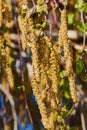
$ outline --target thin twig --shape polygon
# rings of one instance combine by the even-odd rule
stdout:
[[[67,4],[67,0],[64,0],[64,8],[66,9]]]
[[[80,115],[81,116],[82,128],[82,130],[87,130],[86,127],[84,116],[84,115],[82,111]]]
[[[32,0],[33,5],[34,9],[36,5],[34,1],[35,0]]]
[[[26,107],[25,107],[28,113],[29,119],[30,117],[30,122],[33,124],[32,116],[31,115],[30,110],[28,106],[27,97],[26,96],[26,92],[24,91],[25,104]]]

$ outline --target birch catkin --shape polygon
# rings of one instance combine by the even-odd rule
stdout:
[[[29,23],[30,37],[30,43],[32,55],[32,62],[35,75],[37,81],[40,82],[40,64],[38,51],[39,47],[37,42],[37,38],[35,34],[34,25],[32,20],[29,15],[25,16],[27,17],[28,25]]]
[[[26,17],[19,16],[18,18],[20,30],[21,30],[21,39],[22,45],[22,49],[25,50],[27,46],[28,40],[27,28],[27,24]]]
[[[65,65],[67,75],[68,77],[70,88],[71,98],[72,96],[73,102],[76,102],[77,100],[77,96],[76,89],[75,80],[73,68],[73,57],[72,53],[71,49],[72,51],[71,47],[71,43],[69,39],[68,40],[68,36],[67,32],[68,34],[67,27],[67,14],[65,8],[63,11],[62,9],[61,16],[61,22],[62,26],[61,24],[62,28],[62,38],[64,50]]]
[[[14,78],[12,72],[11,66],[10,66],[7,62],[5,67],[7,68],[5,68],[7,77],[8,83],[9,81],[9,85],[13,90],[14,86]]]
[[[52,127],[49,125],[49,121],[47,115],[46,107],[43,101],[42,96],[39,90],[38,84],[35,78],[34,74],[33,73],[32,81],[32,85],[33,93],[35,94],[36,98],[36,99],[38,102],[39,109],[42,117],[42,120],[44,127],[48,130]]]

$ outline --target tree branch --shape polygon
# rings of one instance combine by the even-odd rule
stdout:
[[[14,121],[14,130],[17,130],[17,117],[15,108],[15,104],[12,96],[9,92],[10,91],[6,90],[0,83],[0,90],[7,96],[9,101],[11,105],[12,112]]]

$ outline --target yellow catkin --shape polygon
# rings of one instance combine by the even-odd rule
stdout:
[[[12,88],[14,88],[14,79],[11,67],[9,64],[10,56],[10,49],[11,48],[7,47],[3,50],[5,51],[4,55],[6,64],[5,66],[6,76],[7,74],[7,79],[9,83],[9,86]],[[8,32],[4,34],[4,39],[6,42],[6,44],[11,45],[11,40]]]
[[[26,37],[28,37],[27,30],[27,22],[26,24],[27,20],[26,22],[26,17],[19,16],[18,21],[19,21],[19,25],[22,35],[21,33],[21,38],[22,46],[23,50],[25,50],[28,42],[28,38]]]
[[[0,66],[1,68],[3,54],[4,52],[3,53],[4,48],[2,36],[0,34],[0,55],[1,53],[0,60]]]
[[[46,65],[46,71],[49,72],[50,63],[49,60],[50,55],[52,46],[52,44],[47,36],[44,36],[43,40],[44,40],[46,45],[45,49],[45,53]]]
[[[59,48],[60,50],[63,48],[62,32],[63,33],[62,30],[63,27],[62,27],[62,23],[61,23],[61,25],[60,25],[60,30],[59,30],[59,40],[58,40]],[[61,21],[62,22],[62,21]]]
[[[0,26],[1,28],[2,20],[2,0],[0,0]]]
[[[47,59],[46,55],[46,51],[43,51],[46,49],[46,45],[44,39],[42,37],[38,39],[39,47],[39,56],[40,66],[41,78],[40,85],[42,89],[45,89],[47,80],[47,62],[46,57]],[[43,93],[44,93],[44,92],[43,91]]]
[[[12,88],[14,87],[14,78],[13,78],[13,74],[12,74],[11,66],[9,65],[9,60],[10,60],[10,49],[7,47],[4,48],[4,44],[3,44],[5,40],[6,44],[10,45],[11,43],[10,37],[8,32],[3,35],[3,36],[0,36],[0,54],[1,54],[1,57],[2,59],[1,60],[4,60],[2,61],[5,64],[5,72],[6,72],[7,79],[9,83],[9,85]],[[3,61],[4,61],[4,62]]]
[[[39,86],[36,80],[34,75],[33,74],[32,81],[32,89],[38,103],[39,109],[42,117],[42,121],[44,126],[47,130],[51,128],[50,124],[49,126],[49,121],[47,115],[46,107],[44,102],[43,101],[42,96],[39,90],[38,86]]]
[[[61,16],[61,22],[62,26],[61,24],[62,28],[62,37],[64,50],[64,54],[65,62],[66,72],[68,77],[70,88],[71,96],[73,100],[73,102],[76,102],[77,100],[77,96],[75,82],[74,74],[73,67],[73,61],[72,52],[71,43],[69,39],[68,40],[68,36],[67,32],[68,34],[67,27],[67,14],[65,8],[63,11],[62,9]]]
[[[11,46],[11,40],[9,32],[5,32],[7,33],[4,33],[4,40],[5,40],[7,45]]]
[[[32,55],[32,62],[33,68],[35,75],[37,81],[40,82],[40,64],[39,57],[38,48],[39,48],[36,35],[35,34],[34,25],[32,20],[29,15],[25,16],[27,17],[29,28],[30,32],[29,36],[30,34],[29,39],[30,37],[30,43]]]
[[[51,128],[50,130],[54,130],[54,114],[55,113],[51,112],[49,117],[49,121]]]
[[[59,72],[58,68],[59,70],[56,57],[54,50],[52,50],[50,57],[50,68],[52,81],[52,87],[54,92],[57,93],[60,91],[58,90],[59,84],[59,78],[58,80],[59,76],[58,74]]]
[[[61,54],[62,54],[63,45],[62,32],[63,34],[62,30],[63,26],[62,28],[62,20],[61,23],[59,33],[58,46],[58,52],[59,52],[58,56],[59,54],[58,59],[60,57],[59,62],[60,66],[63,58]]]
[[[50,61],[50,68],[51,76],[52,84],[53,92],[59,94],[59,67],[58,60],[56,56],[56,52],[54,51],[53,47],[51,48],[50,59],[49,57]],[[51,42],[50,39],[49,42]],[[53,46],[53,45],[52,44],[52,46]]]
[[[48,68],[47,72],[48,70],[47,75],[48,79],[47,80],[48,82],[46,83],[48,83],[46,87],[49,86],[47,92],[47,101],[50,102],[51,107],[56,110],[57,110],[60,102],[60,100],[59,96],[60,98],[59,93],[59,75],[58,77],[59,73],[59,68],[58,59],[56,55],[58,53],[54,51],[53,46],[53,45],[50,38],[46,36],[44,37],[46,44],[47,48],[48,47],[47,51],[48,49],[48,55],[46,55],[46,57],[48,60],[47,61],[48,65],[47,70]],[[50,84],[49,82],[50,79]]]
[[[5,20],[9,21],[11,21],[12,15],[12,11],[11,0],[3,0],[3,12],[4,14],[3,15]],[[5,22],[6,22],[7,21],[5,21]]]
[[[57,62],[57,63],[59,66],[60,67],[61,61],[61,55],[60,51],[59,46],[58,44],[53,44],[53,50],[54,50]],[[59,68],[59,69],[60,69],[60,68]]]
[[[14,79],[11,67],[9,64],[10,56],[10,50],[7,46],[5,49],[5,57],[6,65],[5,69],[7,77],[8,83],[9,81],[9,86],[12,88],[14,88]],[[11,43],[10,36],[9,38],[9,33],[6,33],[4,36],[5,39],[7,44],[10,45]]]
[[[23,2],[25,1],[20,0],[16,0],[18,8],[18,14],[21,14],[22,12]]]
[[[12,88],[14,88],[14,78],[12,72],[12,70],[9,64],[7,62],[6,64],[6,69],[5,67],[7,77],[8,83],[9,81],[9,86]]]

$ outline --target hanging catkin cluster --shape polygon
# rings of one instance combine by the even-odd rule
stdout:
[[[24,43],[24,40],[23,42],[24,39],[22,41],[22,47],[24,46],[23,44],[27,44],[27,46],[31,47],[32,57],[33,72],[32,83],[32,89],[34,94],[35,94],[38,104],[40,112],[42,117],[42,121],[46,129],[50,129],[52,128],[50,124],[49,125],[49,120],[47,114],[46,106],[44,101],[43,100],[42,93],[42,89],[39,87],[42,86],[40,80],[41,82],[41,74],[42,70],[39,68],[43,68],[44,71],[44,68],[43,63],[41,66],[40,61],[39,56],[40,58],[39,52],[39,48],[38,39],[35,33],[35,31],[33,21],[29,14],[27,12],[26,15],[23,17],[26,19],[24,24],[24,21],[21,21],[21,19],[23,15],[20,9],[19,13],[20,12],[19,22],[19,26],[22,33],[22,38],[25,38],[26,38],[26,43]],[[31,43],[27,42],[27,38],[26,36],[27,36],[26,32],[27,34],[27,30],[28,29],[24,30],[26,28],[22,26],[26,26],[26,24],[28,28],[29,26],[29,38],[30,42]],[[23,6],[23,2],[22,5],[23,7],[26,3],[27,6],[27,1],[25,1]],[[20,8],[20,3],[19,6]]]
[[[69,39],[68,38],[67,23],[67,14],[65,8],[63,11],[62,9],[61,16],[61,25],[59,35],[59,48],[63,47],[64,51],[65,64],[66,72],[68,77],[70,88],[71,98],[72,96],[73,102],[75,102],[77,101],[76,87],[75,84],[75,79],[73,69],[73,59],[72,52],[71,43]]]
[[[26,47],[27,46],[31,46],[32,56],[32,60],[33,68],[36,78],[37,81],[40,82],[40,68],[39,65],[40,67],[39,62],[38,51],[38,47],[37,38],[35,34],[34,26],[33,21],[30,16],[28,12],[26,12],[24,17],[23,16],[22,10],[25,6],[28,11],[28,4],[27,0],[22,1],[20,5],[20,0],[16,1],[18,2],[19,10],[19,15],[20,13],[19,20],[19,26],[22,33],[22,46],[24,50]],[[28,34],[29,36],[30,43],[28,41]],[[30,36],[28,33],[28,31],[29,30],[30,34]],[[28,26],[30,28],[28,29],[27,30]],[[22,19],[24,18],[24,20]]]
[[[42,118],[42,121],[45,128],[49,130],[51,127],[49,124],[49,121],[47,115],[46,107],[42,99],[42,96],[38,87],[38,84],[35,78],[35,76],[33,73],[32,81],[32,85],[33,93],[35,94],[37,102],[38,102],[38,104]]]
[[[9,64],[10,54],[10,49],[7,47],[5,47],[5,43],[9,45],[11,44],[11,42],[10,37],[8,32],[4,33],[3,30],[2,25],[2,21],[5,27],[7,23],[7,22],[11,21],[12,15],[12,13],[11,0],[0,0],[0,23],[1,29],[2,29],[0,33],[1,33],[0,36],[0,48],[1,56],[1,60],[3,63],[5,68],[6,76],[7,79],[11,88],[15,87],[14,86],[14,83],[13,76],[11,68]]]
[[[42,40],[42,45],[37,43],[37,47],[40,49],[36,51],[40,53],[39,54],[35,52],[38,56],[38,62],[40,66],[39,73],[40,71],[40,76],[42,81],[38,82],[37,83],[37,90],[39,90],[38,93],[40,93],[42,95],[41,98],[44,105],[44,98],[47,105],[48,103],[48,105],[54,112],[60,110],[59,108],[60,102],[60,90],[59,86],[60,78],[59,74],[60,70],[61,56],[62,49],[64,50],[65,66],[68,79],[70,87],[71,96],[73,100],[73,102],[75,102],[77,101],[77,97],[76,90],[74,74],[73,67],[73,63],[72,50],[70,40],[68,39],[67,30],[67,23],[66,10],[64,9],[61,13],[61,25],[59,33],[59,49],[57,45],[53,45],[51,39],[47,38],[49,37],[44,36],[43,40],[45,41],[44,45]],[[49,117],[52,113],[51,110],[49,115],[48,113],[49,125],[51,119],[51,122],[54,122],[54,116]],[[40,111],[42,116],[42,120],[44,125],[44,127],[46,127],[44,122],[43,117],[44,117],[42,111]],[[51,129],[54,129],[54,123],[51,123],[52,124]],[[48,112],[46,106],[45,107],[46,109],[44,110]],[[32,22],[33,28],[31,29],[34,29],[34,26]],[[45,52],[43,52],[43,50],[45,47]],[[35,96],[37,97],[37,94],[35,92]],[[37,98],[37,102],[38,102],[39,99]],[[32,61],[33,59],[35,57],[32,57]],[[30,35],[32,34],[30,31]],[[32,54],[34,53],[32,50]],[[45,64],[47,61],[47,65]],[[36,79],[37,79],[35,75],[34,75]],[[39,105],[39,109],[41,109],[40,107]],[[32,39],[31,42],[32,44]],[[34,85],[33,87],[35,87]],[[43,82],[43,85],[42,83]]]
[[[8,47],[4,48],[4,40],[7,44],[8,43],[9,46],[11,42],[9,36],[9,35],[7,32],[5,35],[4,33],[4,37],[0,37],[0,48],[1,56],[1,60],[5,65],[4,64],[5,68],[6,77],[9,83],[9,85],[12,89],[14,86],[14,78],[12,72],[11,66],[9,65],[10,55],[10,49]]]
[[[24,2],[19,0],[17,0],[19,9],[19,19],[18,17],[19,26],[21,33],[21,37],[22,47],[24,51],[26,47],[27,46],[31,47],[32,57],[33,74],[31,83],[33,92],[35,95],[37,101],[41,116],[42,116],[42,120],[44,127],[48,130],[54,130],[54,116],[53,112],[58,112],[59,116],[61,111],[60,106],[60,75],[61,55],[62,50],[64,49],[64,54],[66,70],[67,75],[69,82],[71,95],[74,102],[78,101],[77,100],[76,90],[75,83],[73,68],[72,63],[73,65],[72,51],[71,44],[68,38],[67,33],[67,25],[66,10],[64,9],[61,13],[61,25],[59,33],[59,48],[58,45],[52,43],[52,39],[44,35],[42,38],[42,36],[40,37],[36,36],[35,32],[35,28],[33,20],[28,11],[28,4],[26,0]],[[22,10],[25,6],[26,4],[26,7],[27,11],[23,14]],[[28,39],[28,34],[29,36],[29,42]]]
[[[44,101],[43,100],[42,94],[41,94],[43,91],[42,87],[43,86],[44,89],[44,85],[47,83],[44,83],[42,86],[41,81],[42,82],[41,80],[45,73],[43,74],[42,75],[44,68],[44,64],[40,64],[41,61],[39,59],[39,45],[37,41],[37,38],[35,34],[34,26],[33,22],[31,18],[29,18],[28,20],[29,26],[30,34],[29,38],[30,36],[30,43],[32,55],[32,59],[33,71],[35,77],[32,84],[32,88],[37,100],[39,107],[42,118],[42,122],[43,122],[45,128],[49,130],[50,129],[52,128],[49,123],[49,120],[47,114],[46,106]]]
[[[48,58],[49,58],[49,66],[48,71],[49,69],[48,74],[48,76],[51,82],[51,87],[50,85],[51,89],[50,87],[51,92],[50,93],[51,97],[52,97],[50,101],[51,101],[50,104],[51,102],[51,107],[57,110],[58,110],[59,105],[60,101],[60,97],[59,94],[60,96],[59,91],[60,91],[59,88],[60,90],[59,85],[59,79],[60,81],[59,74],[59,70],[60,72],[58,60],[59,54],[58,56],[55,50],[54,51],[54,46],[51,41],[52,40],[47,37],[45,39],[46,40],[46,44],[48,45],[50,50],[50,54]],[[58,52],[58,47],[57,50]]]

